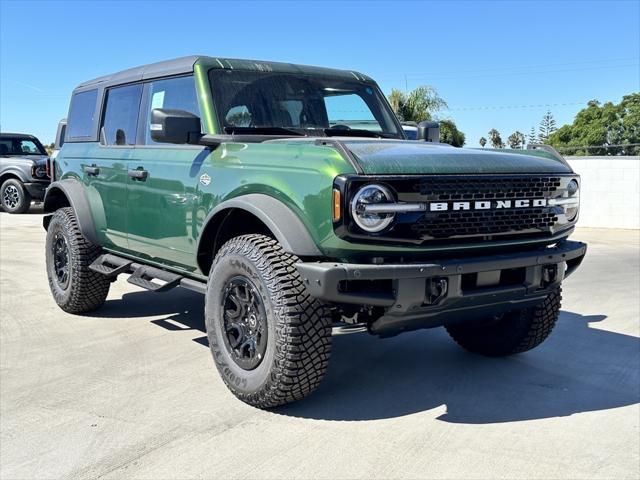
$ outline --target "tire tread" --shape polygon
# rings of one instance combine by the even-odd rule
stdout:
[[[269,379],[257,393],[246,393],[239,391],[221,375],[229,389],[241,400],[259,408],[269,408],[289,403],[304,398],[316,389],[320,384],[328,367],[331,347],[331,317],[327,306],[310,296],[295,267],[297,257],[284,251],[277,241],[264,235],[252,234],[233,238],[223,245],[216,256],[210,271],[210,279],[218,261],[226,255],[237,254],[245,257],[255,265],[267,285],[272,301],[277,322],[275,326],[277,340],[274,363],[269,375]]]
[[[49,284],[57,304],[66,312],[75,314],[88,312],[97,309],[105,302],[110,286],[110,281],[102,274],[92,271],[89,267],[101,253],[101,248],[87,241],[81,231],[73,209],[69,207],[64,207],[56,211],[49,225],[49,232],[58,222],[69,235],[69,247],[71,251],[71,266],[70,291],[68,296],[60,295],[54,284],[55,280],[49,272],[48,276]],[[47,248],[50,248],[49,235],[48,235]]]

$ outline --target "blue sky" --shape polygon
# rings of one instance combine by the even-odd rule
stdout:
[[[531,126],[537,126],[544,112],[550,108],[559,125],[571,122],[576,112],[590,99],[618,102],[624,94],[640,90],[640,1],[591,1],[483,2],[479,1],[419,2],[354,1],[280,2],[95,1],[41,2],[0,0],[0,126],[3,131],[31,132],[47,143],[53,140],[58,120],[66,115],[71,89],[82,81],[133,66],[194,53],[220,56],[285,61],[358,70],[375,77],[386,94],[393,88],[411,89],[422,84],[434,85],[451,109],[439,113],[442,118],[452,118],[467,136],[467,146],[477,146],[478,139],[491,128],[497,128],[504,138],[517,129],[527,134]]]

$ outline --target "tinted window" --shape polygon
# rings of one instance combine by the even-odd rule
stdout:
[[[89,137],[93,136],[93,132],[97,98],[97,90],[91,90],[75,94],[72,99],[68,119],[67,137],[72,139],[77,138]]]
[[[136,84],[127,86],[110,89],[107,93],[105,111],[103,123],[105,138],[107,145],[134,145],[136,142],[136,129],[142,91],[142,84]]]
[[[311,75],[274,72],[212,69],[209,74],[215,108],[221,125],[228,134],[238,127],[259,129],[274,127],[293,129],[307,135],[326,135],[325,130],[335,126],[360,130],[365,129],[374,131],[382,136],[396,138],[400,137],[393,114],[389,109],[380,91],[375,85],[349,78],[343,78],[319,73]]]
[[[151,139],[149,126],[150,120],[150,110],[159,108],[183,110],[200,117],[200,115],[193,76],[186,76],[154,81],[149,83],[149,106],[145,121],[146,143],[149,144],[156,143]]]
[[[0,155],[46,155],[46,152],[40,144],[34,140],[16,137],[1,136],[0,139]]]

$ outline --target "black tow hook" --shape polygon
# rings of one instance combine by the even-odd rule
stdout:
[[[542,273],[542,287],[546,287],[556,281],[558,276],[558,265],[547,265],[543,266]]]
[[[425,303],[428,305],[433,305],[437,304],[440,300],[446,296],[448,289],[448,280],[445,278],[431,278],[427,280],[426,289],[426,294]]]

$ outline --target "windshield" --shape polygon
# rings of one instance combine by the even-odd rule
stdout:
[[[42,146],[38,141],[22,137],[13,137],[4,135],[0,137],[0,155],[46,155],[46,152]]]
[[[330,76],[213,69],[210,73],[213,97],[220,124],[226,133],[246,133],[252,131],[259,134],[284,134],[291,133],[317,136],[338,135],[395,138],[403,138],[394,116],[376,85],[355,80],[347,80]]]

